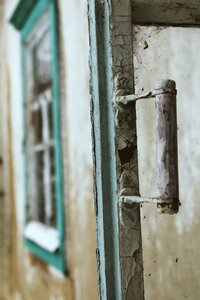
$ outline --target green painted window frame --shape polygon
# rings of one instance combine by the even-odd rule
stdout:
[[[51,253],[39,246],[35,243],[25,238],[25,244],[31,253],[32,253],[48,264],[53,266],[63,273],[66,273],[66,256],[65,241],[66,237],[64,228],[66,222],[64,214],[63,195],[63,181],[62,158],[61,131],[60,116],[60,91],[59,68],[59,49],[57,9],[57,0],[21,0],[18,4],[9,22],[21,33],[21,45],[22,51],[21,55],[22,67],[22,83],[24,114],[23,118],[24,122],[24,135],[25,147],[24,151],[25,167],[25,178],[26,200],[25,215],[26,223],[27,225],[28,207],[28,186],[27,177],[28,165],[26,139],[26,123],[25,119],[26,113],[26,102],[25,89],[26,85],[25,66],[25,56],[24,54],[26,38],[37,23],[44,12],[48,10],[50,18],[50,23],[52,58],[52,64],[51,68],[52,78],[53,104],[53,124],[55,148],[56,191],[56,202],[57,222],[56,226],[59,233],[59,248],[56,252]]]

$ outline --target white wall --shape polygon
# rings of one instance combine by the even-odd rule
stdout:
[[[160,299],[158,300],[173,299],[179,300],[186,299],[196,300],[200,298],[199,280],[200,272],[199,264],[200,258],[199,247],[200,243],[199,232],[200,209],[199,198],[200,192],[199,177],[200,141],[199,130],[200,126],[199,89],[200,76],[199,72],[200,66],[199,48],[200,44],[199,36],[200,30],[196,28],[143,27],[135,26],[134,31],[134,55],[136,91],[141,92],[142,87],[146,92],[154,89],[155,81],[161,79],[172,79],[176,81],[177,89],[178,147],[179,180],[180,200],[182,204],[179,213],[173,216],[158,214],[154,205],[148,204],[142,206],[142,227],[144,256],[145,290],[147,300]],[[155,99],[145,101],[140,101],[137,105],[139,167],[140,175],[140,187],[142,196],[159,196],[156,185],[156,143],[155,138],[156,134],[155,117]]]

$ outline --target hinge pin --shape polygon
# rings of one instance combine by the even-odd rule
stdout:
[[[156,149],[157,171],[157,177],[158,191],[161,196],[152,198],[126,195],[121,195],[120,201],[127,204],[140,203],[156,203],[160,212],[172,214],[177,213],[180,205],[179,199],[178,180],[178,171],[177,136],[176,98],[176,83],[172,80],[158,80],[155,85],[155,91],[146,92],[139,94],[116,96],[116,104],[120,104],[127,105],[141,99],[155,98],[156,106]]]

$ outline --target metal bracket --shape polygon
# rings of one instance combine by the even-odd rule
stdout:
[[[137,204],[147,203],[156,204],[173,204],[174,200],[174,199],[165,198],[157,197],[149,197],[132,196],[121,196],[120,198],[120,202],[122,203],[131,205],[136,203]]]
[[[125,105],[126,105],[131,102],[135,102],[135,101],[143,99],[147,99],[155,97],[155,92],[147,92],[145,93],[138,94],[134,94],[123,96],[117,96],[116,99],[116,103],[121,103]]]
[[[154,91],[145,92],[140,94],[133,94],[122,96],[117,96],[116,99],[116,103],[121,103],[125,105],[130,104],[128,103],[134,102],[138,100],[141,100],[154,98],[159,95],[166,94],[170,94],[175,95],[177,94],[177,90],[175,88],[173,92],[170,88],[165,87],[167,88],[160,87],[160,88]]]
[[[156,82],[155,91],[145,92],[140,94],[122,95],[120,90],[116,95],[115,102],[124,119],[127,120],[127,127],[122,121],[117,123],[118,127],[121,128],[122,136],[124,130],[124,140],[126,140],[127,132],[127,128],[130,128],[131,124],[129,121],[127,110],[131,109],[130,103],[134,103],[138,100],[155,98],[156,102],[157,129],[156,133],[157,153],[157,171],[158,189],[161,196],[152,198],[146,197],[141,197],[133,194],[127,186],[127,182],[132,182],[128,177],[128,172],[124,171],[121,176],[122,185],[121,185],[120,200],[121,204],[126,204],[131,205],[135,203],[139,204],[142,203],[153,203],[157,204],[159,212],[171,214],[177,213],[180,205],[178,194],[178,179],[177,144],[177,132],[176,109],[176,94],[177,94],[175,82],[172,80],[160,80]],[[120,149],[117,151],[120,153]]]

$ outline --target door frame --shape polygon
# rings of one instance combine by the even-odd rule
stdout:
[[[120,205],[119,200],[119,195],[121,168],[117,152],[120,136],[120,131],[115,124],[115,118],[113,106],[116,90],[120,88],[121,92],[126,94],[128,88],[129,93],[134,93],[133,70],[133,51],[132,24],[131,1],[123,0],[94,0],[88,0],[88,11],[90,38],[90,68],[91,80],[90,84],[91,92],[91,113],[93,140],[94,182],[96,215],[97,229],[97,260],[99,280],[99,299],[108,300],[119,300],[123,299],[140,300],[144,299],[143,267],[142,260],[142,249],[140,215],[140,205],[135,205],[131,207]],[[130,172],[133,179],[131,190],[135,189],[135,194],[139,194],[137,154],[136,127],[135,106],[132,107],[133,119],[133,134],[135,139],[134,152],[133,156],[135,165]],[[120,79],[117,78],[120,73]]]
[[[119,201],[119,192],[124,185],[119,157],[121,133],[116,121],[117,117],[113,108],[116,94],[124,95],[134,93],[133,41],[132,24],[176,26],[187,27],[200,25],[200,5],[195,2],[191,3],[176,1],[172,3],[166,3],[162,0],[148,3],[137,0],[88,0],[88,14],[90,39],[91,113],[93,140],[94,181],[97,230],[97,260],[99,280],[99,299],[108,300],[144,300],[144,291],[143,268],[140,214],[140,205],[124,206]],[[134,167],[129,170],[129,194],[139,195],[136,123],[135,104],[132,104],[132,129],[125,133],[133,136],[134,142],[134,151],[133,155]]]
[[[98,273],[99,295],[99,299],[112,299],[121,300],[120,296],[121,292],[119,255],[118,234],[118,221],[116,185],[115,162],[115,149],[113,141],[114,139],[114,119],[112,111],[112,96],[113,92],[112,81],[111,56],[109,43],[110,39],[109,24],[109,6],[107,1],[104,3],[100,1],[88,0],[89,8],[88,13],[90,32],[90,67],[91,81],[90,86],[91,96],[91,114],[93,141],[94,182],[96,222],[97,226],[97,249],[96,249]]]

